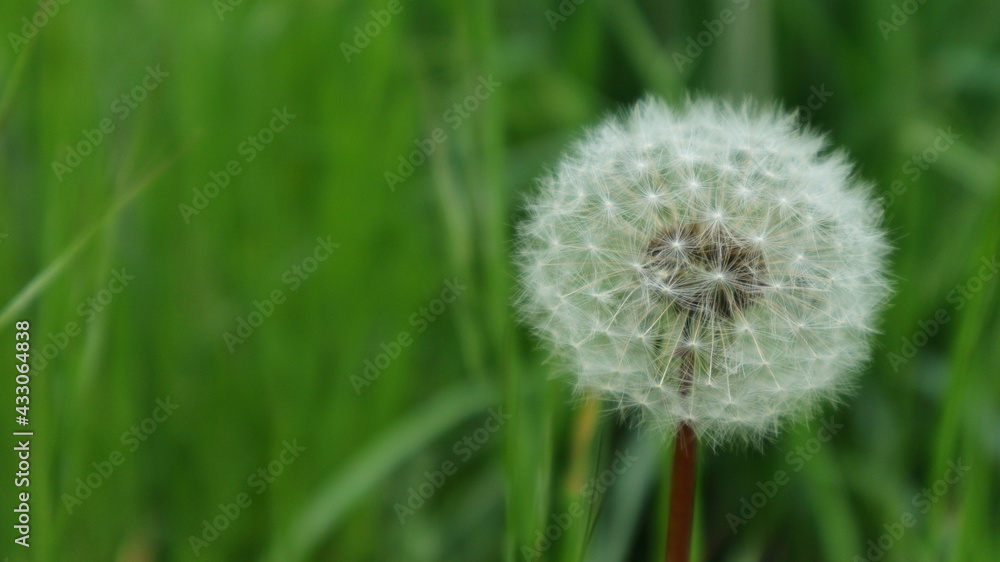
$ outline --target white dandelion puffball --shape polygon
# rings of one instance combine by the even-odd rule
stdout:
[[[650,428],[671,433],[684,422],[712,446],[736,439],[751,443],[775,434],[783,421],[805,418],[820,404],[851,388],[852,378],[867,358],[874,319],[891,292],[882,267],[889,247],[880,228],[881,209],[870,197],[870,186],[855,178],[844,154],[825,152],[823,138],[798,126],[795,116],[745,103],[737,106],[711,100],[689,101],[678,111],[652,98],[641,103],[623,119],[611,119],[592,131],[565,156],[528,205],[529,216],[519,228],[518,243],[522,287],[518,303],[527,320],[566,363],[580,390],[596,391],[625,410],[637,410]]]

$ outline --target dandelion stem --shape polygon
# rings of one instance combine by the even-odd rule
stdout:
[[[696,485],[696,465],[697,439],[693,428],[688,422],[683,422],[678,426],[674,445],[667,533],[666,562],[688,562],[690,558],[690,549],[694,515],[694,505]],[[679,390],[683,396],[689,395],[694,375],[694,353],[689,349],[684,349]],[[688,314],[685,320],[682,337],[689,340],[692,327],[692,315]]]
[[[690,547],[693,523],[696,475],[696,454],[697,440],[692,427],[685,422],[678,427],[674,448],[667,535],[667,545],[666,562],[689,562]]]

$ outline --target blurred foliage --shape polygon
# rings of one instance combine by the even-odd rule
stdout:
[[[30,320],[33,346],[30,550],[14,545],[13,513],[6,510],[0,536],[9,560],[190,560],[323,560],[524,560],[536,548],[544,560],[650,560],[662,557],[665,459],[670,452],[607,413],[607,405],[577,399],[512,316],[510,238],[523,197],[582,129],[650,92],[675,101],[692,92],[772,100],[792,109],[848,151],[886,199],[898,292],[856,396],[822,417],[844,427],[822,442],[821,422],[791,429],[764,451],[717,451],[702,458],[695,551],[705,560],[849,560],[883,541],[889,560],[990,560],[1000,549],[1000,377],[1000,304],[995,275],[982,275],[1000,240],[1000,4],[979,2],[731,0],[683,3],[595,0],[541,2],[207,0],[199,3],[9,1],[0,6],[0,156],[0,332],[13,343],[15,320]],[[2,505],[15,506],[15,454],[2,454]],[[954,461],[971,467],[956,483],[934,489]],[[15,373],[8,371],[2,402],[13,403]],[[165,419],[156,400],[178,404]],[[615,472],[616,454],[636,459]],[[911,511],[913,527],[893,527]],[[135,276],[124,288],[114,274]]]

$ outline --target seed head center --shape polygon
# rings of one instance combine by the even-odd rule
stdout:
[[[701,223],[689,223],[668,228],[656,234],[651,240],[646,250],[641,270],[644,283],[679,311],[730,318],[748,306],[762,291],[765,264],[761,252],[747,240],[739,238],[719,228]]]

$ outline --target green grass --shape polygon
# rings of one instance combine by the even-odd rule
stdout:
[[[515,282],[508,249],[523,197],[583,128],[650,92],[677,101],[688,91],[775,100],[790,108],[807,105],[815,87],[834,93],[808,119],[857,161],[860,172],[893,200],[887,210],[897,294],[884,318],[874,359],[843,406],[823,413],[845,427],[796,470],[785,455],[815,438],[820,423],[791,428],[765,450],[706,453],[701,462],[695,553],[706,560],[851,560],[909,510],[917,515],[885,560],[990,560],[1000,549],[1000,446],[1000,297],[995,276],[957,307],[949,292],[976,276],[982,259],[997,256],[1000,237],[1000,7],[979,1],[927,2],[885,38],[877,23],[893,16],[893,2],[808,3],[789,0],[685,4],[586,0],[553,29],[545,13],[559,3],[409,2],[347,63],[341,48],[388,3],[244,1],[220,20],[211,3],[70,1],[15,53],[8,40],[39,7],[33,2],[6,2],[0,13],[0,221],[0,335],[13,343],[15,320],[30,320],[34,355],[65,337],[65,345],[31,379],[31,549],[14,546],[12,509],[3,509],[0,555],[15,560],[193,560],[189,539],[245,492],[252,501],[200,554],[198,560],[519,560],[560,513],[579,513],[541,557],[546,560],[653,560],[662,557],[668,448],[651,442],[599,406],[577,400],[510,311]],[[781,469],[790,479],[734,536],[726,517]],[[116,128],[60,182],[51,165],[107,118]],[[222,337],[279,288],[286,299],[231,354]],[[678,70],[673,57],[728,7],[738,16],[693,62]],[[448,137],[393,190],[384,176],[438,127]],[[63,499],[117,449],[125,461],[69,514]],[[283,107],[296,116],[251,162],[239,146]],[[401,525],[396,507],[449,460],[456,471]],[[972,468],[922,514],[911,500],[960,460]],[[180,406],[132,451],[121,438],[167,397]],[[242,168],[188,223],[181,210],[232,159]],[[403,331],[413,340],[358,395],[352,382]],[[113,100],[141,84],[149,64],[170,74],[123,118]],[[319,236],[341,245],[293,290],[284,273],[312,255]],[[890,359],[941,309],[949,318],[903,365]],[[906,164],[949,128],[960,136],[918,175]],[[601,494],[589,494],[585,483],[609,471],[617,451],[639,458]],[[489,76],[502,85],[457,124],[452,108]],[[122,268],[136,279],[91,317],[86,306]],[[456,444],[477,433],[497,406],[512,417],[467,455]],[[2,506],[15,505],[15,455],[9,446],[0,459]],[[282,472],[261,490],[247,479],[276,460]],[[434,302],[455,279],[467,288],[435,314]],[[307,448],[287,466],[279,461],[286,440]],[[2,403],[13,405],[14,370],[9,356]],[[10,408],[3,428],[16,431]]]

